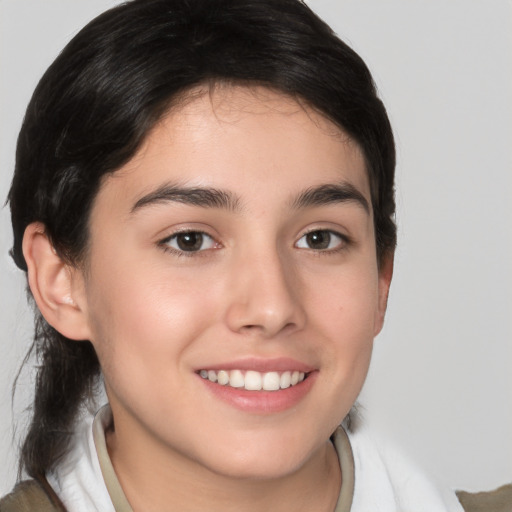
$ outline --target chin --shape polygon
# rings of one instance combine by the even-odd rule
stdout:
[[[315,449],[307,444],[312,444],[302,441],[295,441],[288,439],[280,435],[278,439],[264,440],[254,438],[250,443],[227,442],[224,449],[218,445],[216,450],[208,452],[207,460],[203,460],[203,465],[216,474],[234,479],[253,480],[274,480],[284,478],[298,471],[311,457]]]
[[[298,471],[306,460],[294,461],[278,456],[273,457],[264,459],[260,458],[256,460],[252,458],[248,458],[245,460],[235,460],[228,461],[224,464],[216,464],[209,469],[216,474],[225,477],[236,480],[256,481],[277,480],[284,478]]]

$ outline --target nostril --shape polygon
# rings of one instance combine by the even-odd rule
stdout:
[[[238,282],[235,289],[229,295],[225,320],[231,331],[248,334],[256,334],[269,338],[283,331],[290,332],[302,327],[305,321],[305,314],[300,299],[282,282],[276,279],[269,283],[262,283],[258,286],[252,281],[243,285]]]
[[[244,332],[248,334],[252,333],[256,334],[260,334],[265,337],[269,337],[273,336],[277,334],[284,334],[292,332],[298,328],[297,324],[293,322],[289,322],[282,325],[277,324],[273,325],[267,322],[268,323],[242,325],[238,331],[242,333]]]

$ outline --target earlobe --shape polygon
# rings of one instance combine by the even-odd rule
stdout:
[[[39,309],[47,322],[64,336],[71,339],[78,340],[90,339],[86,315],[84,309],[85,302],[83,298],[83,280],[79,271],[67,264],[59,257],[45,231],[45,226],[41,223],[32,223],[25,230],[23,241],[23,252],[28,268],[28,280],[31,291]]]
[[[394,262],[394,253],[392,252],[389,254],[384,256],[379,268],[378,301],[375,322],[375,329],[374,336],[376,336],[382,329],[387,308],[388,298],[390,286],[393,274]]]

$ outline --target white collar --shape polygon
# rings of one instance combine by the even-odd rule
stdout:
[[[340,462],[343,478],[342,488],[335,512],[464,512],[453,491],[439,489],[420,471],[394,447],[376,439],[368,429],[359,426],[353,433],[339,426],[333,437]],[[93,420],[92,416],[81,422],[74,438],[70,451],[52,474],[48,475],[49,482],[70,512],[133,512],[116,477],[106,446],[105,432],[112,424],[111,410],[108,405],[100,409]]]

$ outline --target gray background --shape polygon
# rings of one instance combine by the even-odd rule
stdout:
[[[512,208],[509,201],[512,195],[512,97],[512,4],[510,0],[310,0],[309,4],[369,63],[395,128],[398,150],[397,191],[399,232],[399,246],[386,326],[377,340],[370,376],[361,398],[366,418],[394,437],[421,464],[452,487],[484,490],[512,480]],[[13,167],[15,139],[26,105],[39,77],[71,36],[90,18],[117,2],[106,0],[0,0],[0,199],[5,199]],[[13,407],[10,386],[31,339],[31,316],[25,304],[24,280],[7,255],[11,240],[8,209],[0,210],[0,494],[8,491],[14,482],[15,468],[12,415],[23,418],[22,412],[30,400],[31,374],[23,376]],[[18,433],[23,430],[23,419],[18,422]]]

